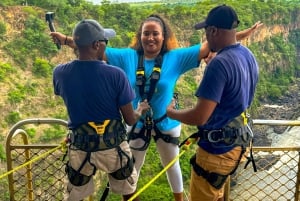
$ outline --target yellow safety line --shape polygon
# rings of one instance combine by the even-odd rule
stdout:
[[[152,179],[136,193],[129,199],[128,200],[128,201],[132,201],[134,199],[139,195],[147,188],[156,180],[164,173],[185,153],[187,149],[194,141],[192,141],[192,142],[188,140],[186,143],[183,148],[184,150],[177,155],[167,166]]]
[[[29,161],[9,171],[2,175],[0,175],[0,179],[1,179],[6,176],[7,176],[15,171],[16,171],[36,161],[44,157],[47,157],[45,156],[59,149],[60,148],[62,148],[63,151],[64,149],[66,145],[67,144],[62,143],[62,144],[58,146],[53,149],[46,152],[37,157],[36,157]]]

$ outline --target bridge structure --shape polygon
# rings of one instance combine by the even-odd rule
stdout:
[[[25,127],[37,126],[43,128],[54,126],[61,126],[68,132],[66,121],[60,119],[44,118],[38,118],[36,119],[26,119],[17,123],[12,127],[7,135],[6,140],[7,173],[0,174],[0,180],[7,179],[9,188],[3,197],[3,201],[7,200],[16,201],[62,200],[64,195],[64,185],[66,178],[64,169],[65,161],[62,160],[66,150],[66,145],[63,140],[55,143],[43,144],[32,141],[30,141]],[[255,147],[254,145],[252,154],[253,153],[257,171],[255,172],[251,165],[246,166],[246,161],[241,164],[235,174],[227,181],[226,186],[225,201],[266,201],[272,200],[283,201],[296,201],[300,200],[300,173],[299,169],[300,165],[300,146]],[[300,126],[300,121],[296,120],[267,120],[253,119],[254,126],[286,126],[295,127]],[[98,171],[96,186],[106,185],[100,182],[105,180],[106,174]],[[87,198],[90,201],[98,199],[96,194]]]

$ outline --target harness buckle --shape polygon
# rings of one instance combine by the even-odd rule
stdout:
[[[144,123],[146,130],[151,130],[153,127],[154,123],[153,118],[152,119],[153,113],[152,108],[150,108],[150,109],[146,114],[146,116],[144,120]]]
[[[153,127],[153,123],[152,116],[151,118],[148,114],[145,119],[145,122],[144,123],[147,130],[151,130]]]
[[[136,79],[136,85],[141,87],[142,86],[143,86],[145,82],[145,78],[143,74],[137,74]]]
[[[208,141],[212,143],[216,143],[221,141],[225,139],[225,132],[224,134],[223,130],[212,130],[210,131],[209,131],[207,135]],[[222,135],[221,137],[219,136]]]
[[[162,70],[158,67],[154,67],[153,70],[152,74],[151,75],[151,79],[155,80],[159,80],[160,76],[160,71]]]

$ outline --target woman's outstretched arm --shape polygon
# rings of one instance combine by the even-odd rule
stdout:
[[[236,37],[237,41],[243,40],[244,39],[248,37],[252,34],[255,33],[253,32],[264,24],[259,21],[257,22],[249,28],[243,30],[236,33]],[[203,42],[200,48],[199,56],[199,60],[200,62],[203,58],[207,63],[207,58],[210,57],[209,61],[211,59],[212,55],[216,54],[215,53],[211,53],[209,46],[207,41],[206,41],[204,42]]]

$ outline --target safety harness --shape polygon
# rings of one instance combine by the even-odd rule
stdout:
[[[120,145],[122,142],[127,140],[127,136],[126,131],[124,125],[121,121],[117,120],[106,120],[102,122],[89,122],[86,124],[81,124],[78,128],[70,130],[68,137],[69,149],[76,150],[81,150],[86,152],[86,156],[77,170],[71,167],[68,160],[65,170],[70,182],[76,186],[81,186],[87,184],[96,172],[96,166],[90,162],[90,157],[92,152],[101,151],[116,148],[118,155],[120,159],[121,168],[114,172],[110,173],[114,178],[119,180],[123,180],[127,178],[131,175],[134,166],[134,162],[133,158],[127,155],[120,147]],[[91,164],[94,168],[92,175],[87,175],[81,174],[81,170],[87,162]],[[123,160],[124,156],[126,159],[127,163],[124,167]]]
[[[224,175],[213,172],[206,171],[200,166],[196,162],[196,154],[190,160],[191,165],[192,165],[195,172],[198,176],[201,176],[207,180],[211,185],[217,189],[220,189],[226,181],[227,177],[232,174],[236,171],[241,160],[244,154],[247,150],[248,147],[250,152],[250,157],[247,158],[247,162],[244,168],[246,168],[249,163],[252,162],[253,168],[255,172],[257,171],[252,152],[253,137],[253,133],[251,128],[252,126],[252,122],[249,115],[245,110],[240,116],[236,118],[223,128],[222,129],[212,130],[199,129],[197,133],[192,134],[189,138],[198,138],[202,141],[207,141],[214,144],[215,143],[222,142],[226,144],[225,146],[230,146],[232,147],[241,146],[242,150],[236,165],[233,169],[228,175]]]
[[[145,142],[144,145],[138,148],[130,147],[135,150],[143,151],[147,149],[150,143],[151,137],[151,132],[152,128],[155,132],[155,135],[153,135],[155,142],[160,138],[164,140],[164,141],[168,143],[172,143],[178,145],[179,143],[179,138],[170,136],[162,133],[155,125],[163,120],[168,116],[165,114],[157,119],[153,119],[153,113],[151,108],[146,114],[144,119],[141,118],[139,121],[143,123],[143,126],[137,134],[135,130],[137,123],[134,125],[129,133],[129,140],[134,140],[140,138]],[[140,97],[144,100],[146,99],[150,103],[156,88],[156,85],[160,78],[161,69],[163,57],[160,53],[155,59],[155,63],[152,72],[150,76],[150,85],[148,91],[145,91],[146,79],[144,65],[144,55],[139,53],[138,65],[136,73],[136,85],[138,86],[139,90]]]

